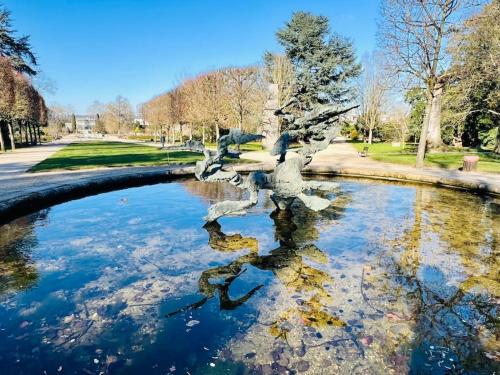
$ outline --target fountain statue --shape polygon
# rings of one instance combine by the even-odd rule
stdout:
[[[331,203],[326,199],[305,193],[310,190],[322,190],[329,191],[338,186],[334,182],[306,181],[302,178],[301,171],[311,162],[314,154],[326,148],[337,135],[340,129],[339,116],[351,110],[356,106],[340,110],[335,104],[318,104],[301,116],[294,114],[292,109],[298,101],[294,97],[273,113],[283,118],[285,129],[274,144],[270,154],[278,156],[277,165],[272,173],[265,173],[261,171],[253,172],[245,177],[234,171],[223,171],[223,157],[237,158],[239,154],[229,150],[229,145],[239,145],[256,140],[263,139],[263,135],[246,134],[238,129],[231,129],[227,135],[223,135],[218,141],[216,151],[204,150],[204,160],[196,162],[195,176],[199,181],[214,182],[228,182],[237,187],[246,190],[249,194],[247,200],[233,201],[225,201],[214,204],[209,209],[205,221],[212,222],[225,215],[237,215],[244,214],[246,209],[257,204],[259,189],[267,189],[272,191],[271,198],[278,210],[288,210],[296,199],[302,201],[306,207],[314,211],[324,210]],[[298,157],[286,158],[290,143],[297,141],[301,143],[301,147],[294,150]]]

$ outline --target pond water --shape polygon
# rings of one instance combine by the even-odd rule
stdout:
[[[24,217],[0,227],[0,374],[295,374],[492,374],[499,371],[500,349],[498,311],[500,300],[500,201],[456,191],[429,187],[340,179],[338,190],[322,195],[333,201],[329,208],[317,214],[297,204],[291,214],[274,212],[269,196],[263,191],[259,204],[244,216],[224,218],[205,227],[202,218],[211,202],[241,198],[239,191],[227,185],[185,181],[120,190],[65,203]]]

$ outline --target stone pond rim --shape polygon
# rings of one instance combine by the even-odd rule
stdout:
[[[6,199],[0,198],[0,224],[5,224],[17,218],[54,205],[68,201],[102,193],[132,187],[136,187],[194,177],[194,165],[176,168],[162,167],[134,167],[124,168],[121,174],[116,169],[114,174],[107,174],[107,169],[99,175],[70,180],[54,187],[50,182],[40,184],[36,191],[26,192],[21,191],[13,197]],[[475,194],[500,197],[500,188],[497,184],[457,177],[440,176],[439,174],[430,174],[416,170],[412,172],[353,167],[320,166],[312,164],[302,171],[305,176],[319,175],[324,176],[333,176],[404,182],[415,184],[423,184],[468,191]],[[256,164],[228,165],[226,169],[244,173],[254,171],[272,171],[274,166],[260,163]]]

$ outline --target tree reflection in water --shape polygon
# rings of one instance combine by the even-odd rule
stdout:
[[[37,239],[34,230],[35,224],[37,220],[44,220],[47,216],[49,210],[43,210],[36,213],[25,216],[3,226],[0,238],[0,295],[21,290],[25,290],[30,288],[36,284],[38,279],[38,272],[34,263],[31,259],[31,250],[37,246]]]
[[[371,265],[362,266],[360,289],[362,297],[358,312],[364,324],[364,335],[375,335],[381,343],[376,345],[377,350],[384,348],[383,360],[388,367],[400,372],[449,374],[466,372],[483,367],[485,374],[494,372],[500,351],[498,323],[500,226],[499,205],[495,200],[477,201],[481,198],[464,200],[464,196],[453,191],[416,187],[413,213],[401,226],[394,237],[374,231],[375,225],[388,229],[393,223],[393,218],[374,214],[376,207],[366,209],[365,234],[378,254]],[[248,301],[263,285],[257,285],[242,297],[234,301],[229,299],[228,291],[232,283],[250,266],[263,271],[271,271],[280,284],[297,297],[297,307],[293,302],[272,321],[259,323],[267,325],[269,334],[288,343],[287,334],[300,322],[304,327],[319,328],[327,326],[342,327],[349,325],[331,313],[332,297],[326,285],[333,284],[335,273],[311,266],[310,261],[320,264],[328,264],[328,256],[313,243],[319,238],[320,220],[334,221],[342,215],[341,203],[335,209],[316,214],[301,207],[295,207],[295,212],[277,211],[271,213],[279,246],[265,255],[259,255],[257,239],[236,234],[226,235],[218,223],[207,224],[205,228],[209,234],[209,244],[214,250],[224,252],[248,249],[249,253],[241,256],[227,265],[211,268],[202,274],[199,281],[199,291],[205,296],[203,300],[186,308],[197,308],[219,292],[220,309],[232,309]],[[348,334],[344,332],[316,345],[334,346],[344,340],[346,351],[353,343],[359,357],[363,357],[365,349],[360,343],[363,333]],[[355,367],[355,358],[344,351],[343,357],[350,359]],[[384,198],[378,197],[375,206],[383,204]],[[291,352],[300,353],[301,348],[294,347]],[[377,222],[375,216],[384,220]],[[303,349],[309,350],[314,344]],[[244,344],[235,347],[244,348]]]
[[[266,194],[248,218],[236,219],[245,225],[245,233],[235,233],[215,222],[205,226],[211,253],[207,251],[207,236],[199,233],[199,221],[179,220],[205,210],[205,203],[190,194],[165,211],[155,209],[165,198],[141,201],[147,186],[136,199],[143,205],[116,208],[117,194],[103,206],[111,212],[100,224],[79,222],[88,215],[87,206],[76,215],[72,204],[50,213],[50,225],[42,228],[46,212],[21,219],[2,228],[0,236],[0,294],[3,308],[2,363],[16,373],[15,361],[20,358],[25,373],[37,373],[42,368],[38,361],[47,358],[58,365],[63,352],[69,356],[63,371],[73,371],[93,362],[97,349],[105,350],[99,359],[104,373],[106,354],[118,360],[121,367],[126,360],[136,361],[134,371],[161,360],[157,373],[167,373],[171,365],[194,374],[192,362],[179,363],[194,352],[203,374],[214,357],[217,371],[240,363],[249,373],[282,373],[310,367],[305,373],[316,374],[430,373],[491,374],[498,370],[500,334],[498,329],[500,216],[498,200],[443,189],[343,181],[330,208],[316,214],[297,204],[291,212],[274,212],[270,215],[275,228],[262,228],[268,221]],[[189,191],[208,201],[240,197],[222,184],[186,182]],[[201,311],[172,319],[160,319],[165,313],[196,296],[201,300],[168,315],[205,306]],[[198,328],[185,327],[189,319],[199,319]],[[180,188],[174,184],[164,187],[170,196]],[[131,225],[128,219],[141,215],[144,221]],[[38,283],[39,287],[27,293],[16,293]],[[68,225],[79,230],[65,233]],[[213,305],[219,306],[223,313],[214,312]],[[93,264],[96,273],[88,273]]]
[[[463,200],[463,196],[447,190],[431,190],[423,188],[416,188],[413,223],[404,231],[403,235],[392,242],[388,258],[384,257],[381,274],[372,273],[370,281],[371,290],[384,291],[383,295],[372,295],[371,299],[385,301],[376,305],[387,312],[391,305],[383,302],[402,300],[410,313],[389,314],[394,319],[408,321],[414,333],[409,360],[410,372],[419,373],[422,368],[433,374],[463,373],[472,369],[483,368],[485,373],[495,373],[494,361],[498,361],[500,352],[500,332],[498,328],[498,303],[500,296],[499,269],[500,218],[496,201],[484,202],[485,210],[477,210],[477,200]]]

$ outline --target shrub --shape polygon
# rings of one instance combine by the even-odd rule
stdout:
[[[359,134],[357,130],[356,129],[352,129],[350,133],[350,139],[353,140],[357,140],[359,136]]]

